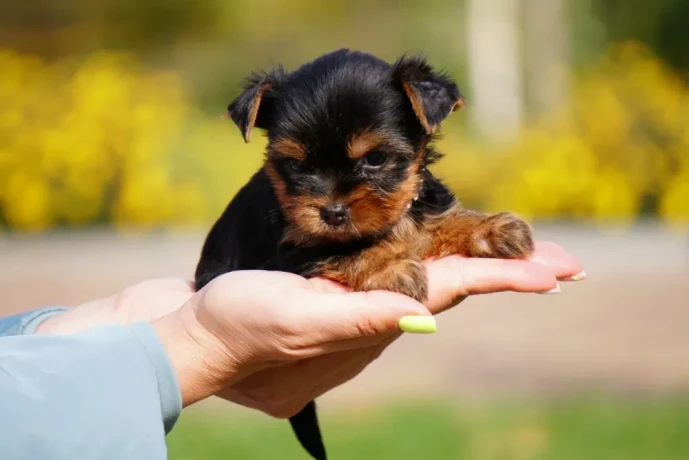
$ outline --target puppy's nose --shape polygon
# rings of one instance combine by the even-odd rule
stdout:
[[[348,207],[342,204],[332,204],[321,208],[320,213],[321,217],[323,221],[330,225],[335,226],[339,226],[343,224],[347,219],[349,215],[349,211]]]

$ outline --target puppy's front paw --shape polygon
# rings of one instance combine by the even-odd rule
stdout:
[[[534,245],[531,228],[527,223],[512,213],[504,212],[486,218],[480,225],[472,236],[472,242],[470,250],[472,257],[515,259],[525,258],[533,253]]]
[[[407,259],[389,263],[384,270],[370,274],[362,279],[360,286],[354,286],[355,290],[365,291],[380,290],[384,290],[396,292],[413,298],[421,302],[426,301],[428,294],[428,282],[425,268],[421,261]]]

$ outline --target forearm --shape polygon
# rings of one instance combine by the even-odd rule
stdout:
[[[107,326],[72,335],[18,335],[0,338],[0,405],[5,423],[0,431],[0,457],[16,459],[39,458],[49,460],[83,458],[118,459],[166,459],[165,435],[173,426],[181,410],[181,399],[176,378],[161,342],[149,324],[138,323],[130,326]]]

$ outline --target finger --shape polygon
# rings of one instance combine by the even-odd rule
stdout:
[[[306,404],[317,397],[317,389],[323,386],[332,388],[337,382],[342,380],[343,374],[350,375],[364,368],[368,360],[369,348],[359,350],[334,353],[314,358],[297,361],[257,372],[243,379],[220,391],[216,395],[222,398],[251,408],[260,410],[278,418],[286,418],[295,414]]]
[[[338,357],[333,354],[323,356],[312,359],[308,364],[313,384],[311,388],[310,399],[315,399],[335,388],[353,379],[359,375],[374,361],[379,358],[390,342],[386,341],[379,345],[349,352],[343,356],[339,357],[346,360],[344,365],[340,365]],[[317,378],[319,372],[327,371],[327,378]]]
[[[528,261],[479,258],[465,258],[458,256],[450,256],[438,260],[426,263],[427,272],[429,281],[429,298],[426,304],[430,311],[435,314],[445,310],[463,296],[507,291],[541,293],[547,292],[557,288],[558,284],[553,271],[544,265]]]
[[[347,292],[348,288],[341,284],[331,280],[324,278],[310,278],[309,282],[315,291],[323,293],[338,293]]]
[[[287,341],[289,351],[283,362],[293,362],[306,360],[342,352],[355,352],[362,349],[379,346],[380,344],[397,337],[402,332],[386,332],[370,337],[360,337],[348,339],[329,341],[325,341],[313,343],[313,338],[290,340]]]
[[[298,334],[310,343],[306,346],[314,347],[324,353],[362,347],[377,343],[400,331],[399,326],[400,319],[405,316],[430,316],[431,314],[425,306],[411,298],[400,294],[384,291],[371,291],[367,292],[319,293],[310,292],[298,297],[300,302],[289,307],[292,325],[297,317],[302,326]]]
[[[283,365],[258,372],[221,391],[217,396],[267,413],[276,417],[285,418],[294,415],[306,404],[332,389],[350,380],[360,374],[369,364],[375,360],[395,338],[391,338],[382,344],[362,349],[333,353]]]
[[[564,250],[561,246],[551,242],[540,241],[535,243],[535,250],[530,260],[550,268],[558,279],[564,281],[578,281],[586,278],[586,274],[583,269],[581,262],[573,255]]]
[[[382,354],[402,334],[396,334],[374,346],[316,357],[303,362],[301,372],[304,368],[308,368],[311,376],[310,381],[314,382],[311,394],[311,400],[319,397],[334,388],[343,384],[357,376]],[[327,375],[327,378],[319,378],[320,375]]]

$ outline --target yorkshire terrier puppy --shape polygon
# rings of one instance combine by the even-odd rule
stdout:
[[[427,298],[428,286],[423,259],[457,254],[469,257],[525,258],[534,251],[530,226],[511,213],[485,214],[462,208],[451,191],[426,168],[441,158],[432,145],[441,122],[465,103],[455,82],[445,74],[436,71],[423,59],[402,57],[391,65],[369,54],[341,49],[320,57],[288,74],[281,67],[251,75],[243,91],[228,107],[229,115],[249,143],[253,127],[267,131],[268,143],[264,165],[235,196],[211,230],[205,242],[196,273],[197,290],[222,273],[238,270],[259,269],[287,271],[307,277],[325,277],[344,284],[356,291],[387,290],[402,293],[423,302]],[[327,459],[313,402],[289,420],[301,444],[317,460]]]

